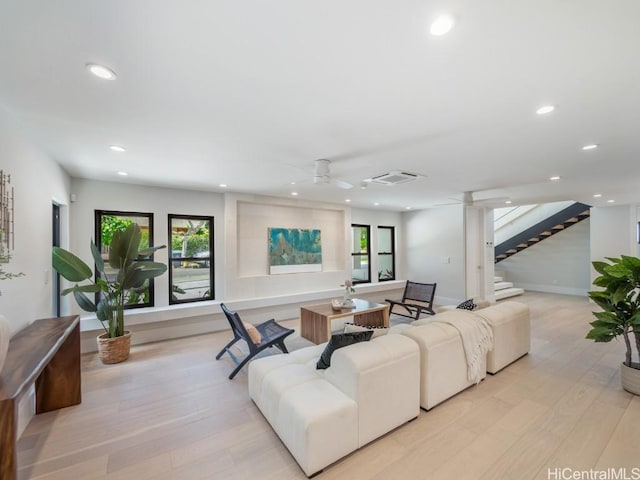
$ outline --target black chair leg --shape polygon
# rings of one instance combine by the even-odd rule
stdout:
[[[232,380],[236,375],[252,357],[252,355],[247,355],[247,357],[242,360],[232,372],[229,376],[229,380]]]
[[[278,342],[278,346],[283,353],[289,353],[285,344],[283,340],[282,342]]]
[[[216,360],[219,360],[222,356],[227,350],[230,347],[234,344],[240,339],[238,338],[233,338],[216,356]]]

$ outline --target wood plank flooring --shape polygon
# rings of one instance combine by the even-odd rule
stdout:
[[[529,304],[532,314],[532,353],[437,407],[334,464],[317,476],[317,480],[460,479],[549,479],[549,469],[568,468],[579,470],[615,468],[640,468],[640,398],[621,390],[619,367],[624,355],[622,343],[598,344],[585,340],[593,307],[586,298],[528,292],[514,300]],[[306,478],[248,396],[246,368],[231,382],[227,378],[233,364],[226,357],[217,362],[214,357],[230,337],[229,331],[134,347],[127,363],[109,366],[102,365],[94,354],[83,355],[83,404],[34,417],[19,441],[19,478],[45,480],[99,480],[294,479]],[[298,320],[283,322],[287,326],[297,326]]]

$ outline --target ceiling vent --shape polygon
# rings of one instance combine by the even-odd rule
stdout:
[[[367,180],[367,181],[384,185],[394,185],[404,183],[415,180],[421,176],[413,173],[402,171],[392,171],[387,173],[375,176]]]

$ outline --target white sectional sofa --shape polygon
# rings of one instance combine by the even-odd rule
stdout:
[[[307,476],[311,476],[339,459],[395,428],[417,417],[420,411],[420,355],[417,343],[402,335],[384,335],[364,342],[337,349],[331,357],[331,366],[325,370],[316,370],[316,363],[326,344],[304,348],[291,353],[255,359],[249,364],[248,377],[249,394]]]
[[[477,382],[469,379],[465,354],[461,337],[457,329],[445,322],[452,318],[485,320],[490,327],[493,335],[493,349],[488,352],[484,369],[492,375],[528,353],[530,348],[530,314],[528,305],[512,301],[504,301],[478,310],[470,311],[459,309],[450,309],[429,317],[415,321],[408,325],[399,325],[392,328],[390,333],[399,333],[412,339],[419,345],[421,357],[421,407],[428,410]]]

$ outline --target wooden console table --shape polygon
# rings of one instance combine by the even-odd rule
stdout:
[[[354,317],[353,322],[359,325],[380,326],[389,327],[389,306],[386,304],[379,304],[360,299],[353,299],[354,303],[354,307],[337,311],[333,310],[330,303],[321,304],[301,307],[300,312],[301,336],[317,344],[325,342],[329,340],[331,336],[331,322],[336,319],[350,316]]]
[[[81,376],[79,315],[37,320],[19,332],[11,339],[5,363],[0,374],[0,480],[15,480],[17,476],[17,456],[16,452],[18,413],[19,400],[27,392],[31,385],[35,383],[36,409],[37,414],[81,403]]]

